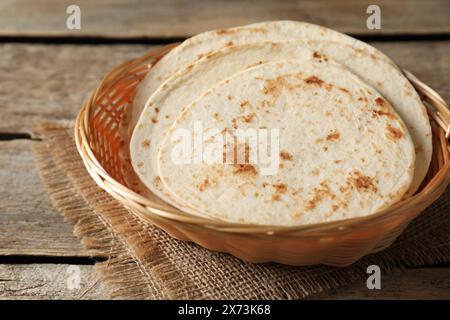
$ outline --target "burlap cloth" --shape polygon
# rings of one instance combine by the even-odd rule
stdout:
[[[338,268],[325,266],[293,267],[273,263],[252,265],[226,254],[212,252],[193,244],[172,239],[164,232],[138,219],[119,203],[98,187],[88,174],[77,151],[73,137],[73,122],[52,122],[39,124],[38,132],[43,140],[34,143],[35,158],[43,181],[55,206],[70,223],[74,224],[74,233],[91,252],[93,256],[106,256],[107,260],[96,264],[100,279],[105,282],[110,291],[111,296],[129,299],[255,299],[295,299],[309,296],[356,281],[363,281],[367,278],[366,269],[368,265],[377,264],[384,274],[410,266],[417,266],[450,260],[450,188],[436,203],[414,220],[401,237],[387,250],[364,258],[350,267]]]

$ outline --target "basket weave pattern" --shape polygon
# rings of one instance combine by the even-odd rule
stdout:
[[[131,107],[136,88],[155,62],[171,49],[175,45],[169,45],[153,51],[142,57],[125,63],[117,67],[106,76],[81,110],[76,120],[75,135],[77,146],[88,172],[99,186],[127,207],[135,214],[144,220],[160,227],[177,239],[193,241],[204,247],[212,250],[230,253],[244,260],[252,262],[266,262],[271,261],[294,265],[326,264],[336,266],[347,266],[365,255],[382,250],[390,245],[416,216],[439,197],[444,192],[450,181],[450,167],[448,137],[450,133],[450,112],[445,102],[437,93],[406,71],[405,74],[418,91],[429,111],[433,132],[433,155],[429,171],[419,191],[413,196],[377,213],[364,217],[312,225],[289,227],[246,225],[229,223],[211,218],[204,218],[185,213],[168,205],[153,201],[132,190],[125,177],[125,170],[130,170],[132,164],[118,154],[124,142],[119,133],[119,126],[125,110]]]

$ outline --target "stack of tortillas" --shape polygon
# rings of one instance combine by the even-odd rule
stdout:
[[[333,30],[307,23],[288,21],[275,21],[203,33],[188,39],[173,49],[155,64],[139,87],[128,116],[127,129],[121,133],[127,135],[132,166],[148,193],[188,213],[231,222],[290,226],[331,221],[369,215],[394,204],[418,189],[427,172],[432,153],[431,130],[426,110],[415,90],[399,69],[386,55],[369,45]]]

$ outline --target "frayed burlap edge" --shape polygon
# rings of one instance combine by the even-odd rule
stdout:
[[[201,287],[177,268],[177,259],[166,255],[158,245],[167,235],[135,217],[125,208],[97,186],[87,173],[77,152],[73,138],[73,122],[42,122],[37,129],[44,141],[33,144],[37,167],[54,205],[70,223],[74,224],[74,233],[91,252],[93,256],[106,256],[108,261],[96,263],[96,267],[100,277],[108,286],[111,296],[130,299],[215,299],[219,298],[238,299],[293,299],[306,297],[329,289],[333,289],[366,278],[366,267],[371,264],[376,264],[386,273],[402,269],[407,266],[416,266],[446,261],[450,260],[450,218],[444,208],[433,210],[424,226],[433,225],[437,227],[427,229],[427,237],[423,237],[424,232],[418,223],[407,229],[404,235],[388,250],[364,258],[348,268],[335,268],[323,266],[296,268],[273,264],[257,265],[250,265],[228,256],[211,252],[211,258],[229,260],[229,269],[243,269],[243,286],[238,290],[213,287]],[[257,282],[250,278],[256,274],[259,275]],[[195,246],[187,250],[205,250]],[[205,276],[209,273],[214,274],[214,270],[206,270]],[[277,277],[285,279],[290,281],[277,281]],[[183,242],[179,246],[189,246]]]
[[[71,159],[75,156],[79,157],[74,146],[70,147],[67,142],[72,130],[71,124],[67,123],[56,124],[52,123],[41,123],[37,128],[44,141],[32,143],[37,167],[53,204],[62,214],[66,220],[74,225],[74,233],[94,256],[105,256],[109,258],[104,262],[96,263],[96,269],[100,275],[100,279],[107,283],[111,297],[142,298],[163,299],[168,297],[160,283],[151,277],[143,263],[129,248],[129,243],[134,239],[127,239],[113,229],[118,228],[122,232],[127,229],[129,235],[133,235],[138,224],[128,221],[120,221],[124,215],[128,215],[127,210],[105,193],[101,192],[89,176],[85,176],[86,171],[81,173],[77,164]],[[155,265],[159,265],[155,259]],[[73,174],[65,174],[69,172]]]

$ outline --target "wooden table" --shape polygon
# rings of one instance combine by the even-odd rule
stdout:
[[[284,19],[303,20],[325,25],[365,40],[388,54],[403,67],[408,69],[439,92],[446,100],[450,102],[450,4],[449,0],[379,1],[359,1],[353,0],[327,1],[308,0],[302,1],[208,1],[190,0],[150,1],[88,0],[66,1],[29,1],[23,0],[0,3],[0,145],[0,298],[71,298],[94,299],[107,298],[105,288],[97,279],[93,265],[100,257],[92,257],[72,234],[72,229],[52,206],[35,169],[31,147],[32,143],[40,143],[33,131],[33,123],[38,118],[73,119],[84,101],[103,75],[115,65],[144,53],[156,45],[174,41],[205,30],[267,20]],[[383,290],[374,292],[366,289],[364,282],[322,294],[320,298],[450,298],[450,263],[412,269],[382,278]],[[381,8],[382,26],[381,30],[368,30],[366,26],[366,9],[369,4],[378,4]],[[66,7],[75,2],[81,7],[81,30],[67,30],[66,25]],[[68,290],[67,282],[71,265],[77,265],[81,271],[81,289]]]

